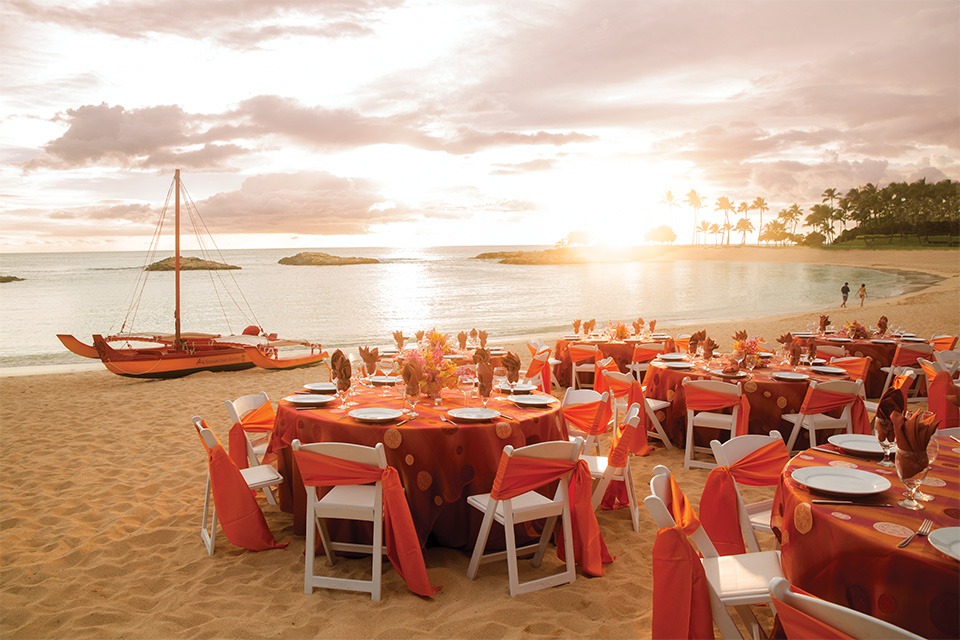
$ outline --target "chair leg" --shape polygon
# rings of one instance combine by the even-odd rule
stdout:
[[[578,389],[578,383],[577,372],[575,363],[571,363],[571,380],[570,384],[571,388],[575,390]]]
[[[645,405],[645,410],[657,435],[667,450],[673,450],[674,447],[667,436],[663,427],[656,415],[649,405]]]
[[[535,568],[540,566],[545,553],[548,541],[552,538],[552,536],[556,521],[556,516],[552,516],[546,520],[545,525],[542,531],[535,556],[534,556],[532,564]]]
[[[497,501],[491,500],[487,506],[471,559],[468,568],[467,577],[472,580],[476,578],[479,566],[482,558],[492,525],[497,504]]]
[[[508,502],[504,504],[504,525],[506,541],[506,548],[508,568],[509,588],[511,596],[516,596],[519,592],[519,584],[518,561],[512,510]]]
[[[787,442],[786,446],[788,453],[793,453],[793,448],[799,434],[800,430],[802,427],[803,418],[801,416],[794,425],[790,435]]]
[[[371,596],[373,601],[381,601],[382,577],[382,556],[383,521],[382,516],[374,520],[372,547],[371,549],[372,559],[372,585]]]
[[[628,503],[632,521],[633,528],[635,532],[639,532],[639,507],[634,488],[629,456],[626,465],[623,471],[624,481],[626,485],[626,490],[628,498]]]
[[[735,639],[742,640],[743,637],[732,618],[721,601],[712,588],[710,588],[709,593],[710,597],[711,611],[714,623],[720,631],[722,637],[726,640],[731,640]]]
[[[263,487],[262,491],[267,502],[272,506],[276,506],[277,504],[273,491],[273,487],[267,486],[269,487]]]
[[[205,547],[209,555],[213,555],[215,550],[215,540],[217,524],[215,504],[211,501],[212,495],[211,479],[208,473],[206,482],[205,493],[201,524],[201,537]],[[207,528],[207,519],[209,515],[210,521],[210,528],[208,532]]]
[[[694,450],[693,445],[694,441],[693,432],[694,428],[692,422],[692,412],[688,411],[688,418],[686,432],[686,438],[684,458],[684,468],[689,469],[693,460]]]
[[[326,526],[325,520],[321,518],[315,518],[316,527],[320,535],[320,536],[328,562],[328,566],[333,566],[336,564],[337,560],[336,554]]]
[[[576,577],[576,569],[573,545],[573,540],[570,508],[569,505],[569,497],[567,488],[562,486],[563,496],[563,509],[561,515],[561,519],[564,535],[564,547],[566,562],[566,569],[565,573],[568,584],[574,584]]]
[[[308,595],[312,594],[313,590],[313,583],[315,559],[315,547],[316,519],[314,513],[314,502],[308,496],[305,543],[304,593]]]

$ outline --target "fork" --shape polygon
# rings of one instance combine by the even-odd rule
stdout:
[[[906,538],[898,544],[898,548],[905,548],[917,535],[926,536],[930,533],[933,523],[933,521],[929,519],[924,519],[917,531]]]

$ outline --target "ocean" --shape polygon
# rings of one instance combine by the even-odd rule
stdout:
[[[378,258],[381,264],[332,267],[279,266],[278,260],[301,249],[223,250],[224,259],[242,270],[210,272],[196,271],[182,273],[182,330],[230,334],[254,323],[283,337],[313,339],[330,348],[392,343],[391,332],[434,328],[452,333],[473,328],[488,330],[492,343],[530,334],[553,334],[567,330],[573,318],[628,322],[640,316],[668,331],[674,325],[817,310],[838,305],[841,283],[849,281],[854,292],[860,282],[866,283],[872,299],[897,296],[931,281],[930,277],[902,272],[809,264],[689,261],[586,265],[516,266],[472,258],[482,252],[543,247],[318,248],[336,255]],[[90,362],[65,350],[55,335],[67,332],[88,343],[92,334],[125,331],[173,332],[174,280],[171,272],[154,272],[147,277],[138,308],[128,313],[138,275],[144,264],[143,252],[0,254],[0,275],[14,275],[26,280],[0,285],[0,368]],[[236,305],[253,311],[241,314]]]

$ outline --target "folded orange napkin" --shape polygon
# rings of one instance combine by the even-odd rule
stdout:
[[[656,319],[649,321],[649,329],[651,333],[654,332],[657,324],[657,320]]]
[[[896,434],[897,450],[897,464],[904,478],[911,478],[926,469],[929,464],[927,453],[927,446],[939,423],[937,416],[928,412],[916,411],[913,415],[904,421],[893,420],[894,428]]]
[[[413,360],[409,360],[404,363],[402,371],[402,375],[406,388],[406,395],[411,396],[417,396],[420,392],[420,382],[422,378],[422,370],[420,364]]]
[[[360,356],[364,363],[368,375],[374,375],[377,367],[377,363],[379,359],[379,352],[378,348],[369,348],[361,346],[359,349]]]
[[[644,326],[644,322],[643,318],[638,318],[637,320],[632,322],[636,335],[640,335],[642,332]]]
[[[706,334],[706,330],[702,330],[691,334],[688,345],[688,353],[695,353],[697,350],[699,345],[707,338]]]
[[[877,326],[878,328],[877,335],[880,336],[884,335],[886,333],[888,326],[888,319],[884,314],[878,319]]]
[[[472,328],[469,334],[470,339],[475,341],[478,337],[478,332],[476,328]]]
[[[402,351],[404,343],[405,343],[406,339],[401,331],[394,331],[393,334],[394,339],[397,346],[398,350]]]
[[[793,343],[793,338],[792,333],[789,332],[775,339],[777,342],[787,347],[791,346]]]
[[[724,374],[733,375],[738,374],[740,370],[739,363],[735,360],[731,358],[731,359],[724,361],[722,371]]]
[[[515,383],[519,381],[519,373],[521,365],[520,359],[518,355],[512,352],[508,352],[502,359],[503,365],[506,369],[508,382]]]
[[[415,336],[416,340],[418,343],[422,341],[424,337],[425,333],[425,331],[421,330],[415,332]]]
[[[707,338],[703,343],[703,356],[705,359],[709,359],[713,357],[714,352],[719,346],[712,338]]]
[[[478,333],[479,344],[481,348],[485,348],[487,342],[488,336],[488,332],[484,330],[480,330]]]
[[[350,388],[352,369],[350,361],[344,355],[341,350],[336,350],[331,358],[331,362],[332,370],[335,375],[338,390],[344,391]],[[339,354],[338,358],[335,357]]]
[[[596,324],[596,319],[592,319],[584,322],[583,325],[584,334],[587,335],[593,332]]]
[[[478,364],[482,362],[490,363],[490,355],[489,351],[483,348],[477,348],[474,353],[474,363]]]
[[[580,329],[581,325],[581,319],[575,319],[573,322],[573,326],[574,332],[575,334],[579,334]]]
[[[798,366],[800,362],[802,355],[802,346],[799,342],[795,341],[790,344],[789,348],[790,352],[790,362],[791,366]]]
[[[830,320],[828,316],[821,314],[819,318],[819,329],[820,333],[825,332],[827,328],[830,323]]]
[[[477,373],[479,392],[480,396],[486,398],[490,397],[493,384],[493,365],[488,361],[480,361],[477,366]]]
[[[747,340],[748,334],[746,330],[739,330],[734,333],[733,340],[736,341],[740,341]]]
[[[463,331],[458,333],[457,337],[460,349],[462,350],[466,349],[466,345],[468,337],[467,333]]]
[[[903,415],[906,405],[905,396],[901,389],[890,387],[883,394],[878,404],[875,421],[879,435],[883,440],[890,442],[896,439],[894,422],[903,422]]]
[[[806,341],[806,345],[808,349],[808,356],[811,361],[817,358],[817,348],[816,339],[811,338]]]

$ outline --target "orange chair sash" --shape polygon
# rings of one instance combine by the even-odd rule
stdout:
[[[936,373],[928,388],[928,409],[936,415],[940,423],[938,429],[953,428],[960,426],[960,406],[958,406],[958,393],[957,388],[947,371],[941,371]]]
[[[575,561],[587,575],[598,577],[603,575],[603,564],[613,561],[605,545],[592,504],[592,484],[588,464],[582,460],[563,460],[507,456],[504,452],[501,458],[490,496],[497,500],[509,499],[558,479],[570,472],[569,491],[570,509]],[[557,528],[556,533],[557,553],[560,560],[565,560],[562,528]]]
[[[686,407],[695,411],[709,411],[732,407],[739,404],[738,418],[735,427],[735,436],[746,435],[749,429],[750,404],[744,394],[737,396],[695,386],[685,386],[684,391]]]
[[[894,378],[892,385],[894,388],[899,389],[904,392],[905,399],[914,381],[914,376],[903,375],[899,375]]]
[[[275,410],[269,402],[266,403],[242,416],[240,422],[234,423],[229,432],[228,439],[230,456],[240,469],[248,468],[249,464],[247,453],[247,442],[245,432],[258,433],[273,433],[276,417]],[[275,455],[269,454],[264,456],[263,463],[268,463]]]
[[[822,640],[852,640],[852,637],[822,621],[776,598],[772,598],[776,610],[778,619],[787,637],[791,640],[817,639]],[[791,587],[792,592],[810,595],[795,587]]]
[[[931,344],[933,345],[934,351],[948,351],[954,349],[958,341],[958,337],[954,336],[941,336],[931,340]]]
[[[638,345],[634,348],[631,360],[634,363],[648,363],[654,359],[662,353],[662,348],[653,349],[651,348],[642,348]]]
[[[236,546],[254,551],[286,547],[288,543],[278,543],[271,532],[256,500],[236,465],[218,441],[215,447],[209,449],[201,437],[201,442],[207,451],[212,491],[217,518],[228,540]],[[204,421],[203,427],[208,428]]]
[[[811,387],[808,391],[804,399],[799,412],[804,415],[812,415],[851,405],[851,420],[854,434],[871,434],[871,429],[862,397],[823,390],[819,387]]]
[[[612,413],[609,402],[597,401],[568,406],[562,408],[563,415],[566,420],[588,435],[598,435],[605,432]]]
[[[778,484],[783,468],[790,459],[783,440],[778,439],[750,453],[730,466],[720,466],[711,470],[703,490],[700,503],[700,516],[704,530],[712,540],[720,555],[732,555],[746,552],[738,515],[736,482],[751,486],[774,486]]]
[[[930,355],[927,353],[922,353],[914,350],[902,345],[897,347],[891,366],[897,367],[906,366],[916,367],[918,364],[916,359]]]
[[[849,360],[835,361],[831,361],[830,365],[840,368],[846,371],[852,379],[857,380],[864,381],[871,366],[872,358],[868,356]]]
[[[420,544],[412,519],[402,485],[395,468],[389,466],[384,469],[338,458],[302,451],[294,451],[294,456],[305,486],[325,486],[365,484],[382,481],[385,542],[389,560],[406,583],[409,590],[417,595],[429,597],[441,589],[431,585],[427,574]]]
[[[621,468],[627,464],[629,455],[636,447],[642,451],[638,455],[649,456],[649,450],[645,429],[640,426],[632,426],[625,423],[617,430],[617,436],[608,456],[608,467]],[[599,507],[606,510],[624,508],[629,506],[629,497],[626,487],[626,480],[612,482],[607,486]]]
[[[594,377],[594,390],[601,394],[607,391],[607,380],[602,372],[604,371],[619,372],[619,369],[615,361],[611,357],[605,361],[599,361],[595,364]]]
[[[572,363],[577,364],[590,360],[596,362],[599,358],[599,350],[594,348],[584,348],[588,345],[581,345],[574,343],[569,345],[568,352]]]
[[[548,364],[550,353],[550,349],[545,349],[535,355],[531,362],[525,375],[525,378],[530,379],[540,375],[540,379],[541,390],[545,393],[550,393],[552,387],[550,369]]]
[[[708,583],[701,561],[680,526],[658,529],[653,548],[653,601],[652,636],[653,640],[698,639],[712,639],[714,636]]]

